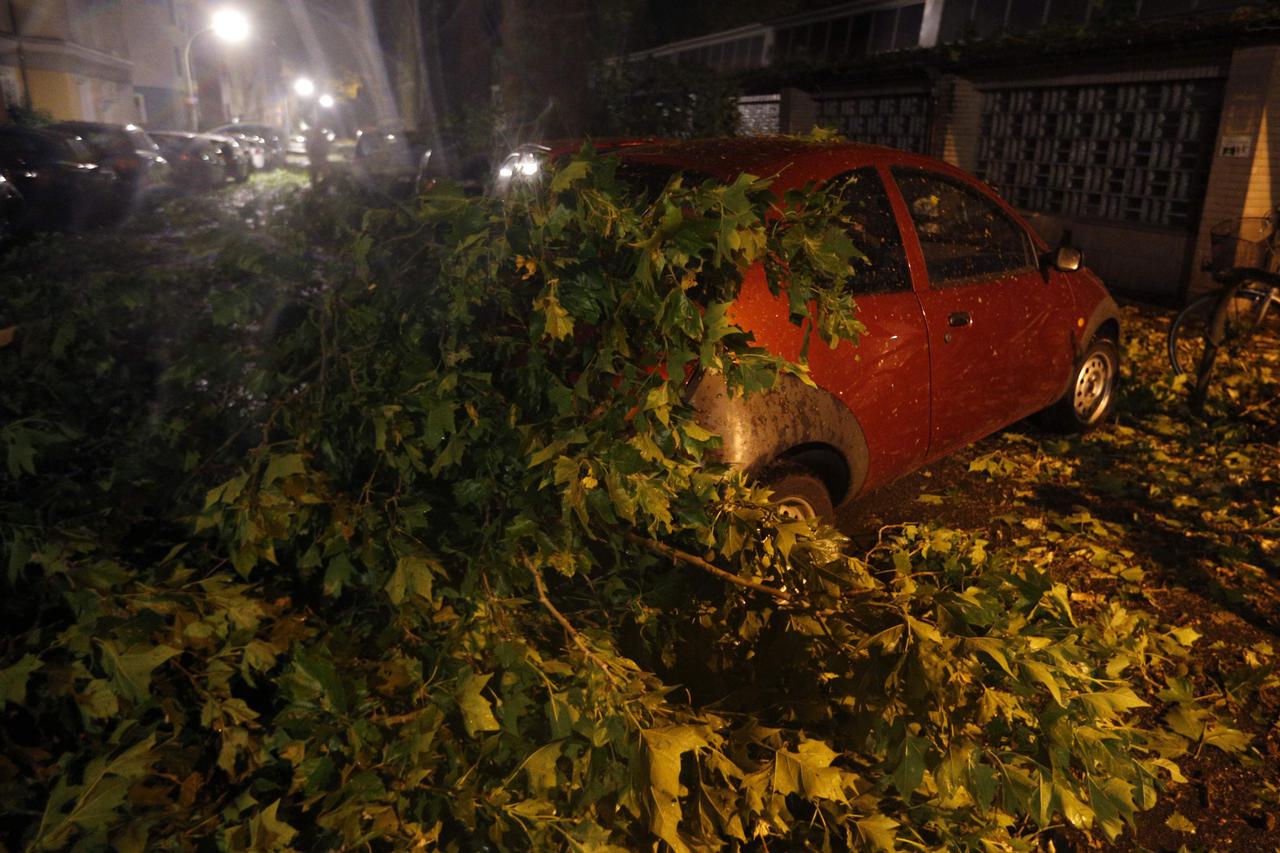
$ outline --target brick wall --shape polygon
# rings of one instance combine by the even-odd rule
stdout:
[[[1263,215],[1280,201],[1280,46],[1262,46],[1239,49],[1233,53],[1202,213],[1187,290],[1192,295],[1215,286],[1209,274],[1201,270],[1199,260],[1209,254],[1209,229],[1225,219]]]
[[[1221,114],[1205,110],[1203,133],[1212,146],[1208,176],[1196,191],[1190,229],[1145,225],[1120,219],[1077,218],[1067,215],[1034,215],[1033,224],[1052,245],[1069,229],[1073,243],[1086,251],[1089,265],[1121,291],[1172,304],[1214,285],[1209,275],[1200,270],[1200,260],[1209,253],[1209,228],[1226,218],[1261,215],[1280,202],[1280,45],[1240,48],[1231,53],[1169,58],[1165,60],[1096,57],[1074,69],[1042,70],[1036,75],[983,73],[945,74],[936,80],[928,149],[936,157],[971,172],[978,173],[984,92],[1010,88],[1211,81],[1222,87]],[[801,90],[787,89],[781,95],[780,129],[793,133],[807,131],[818,119],[815,99]],[[892,94],[893,88],[861,87],[859,95]]]
[[[932,155],[972,173],[977,167],[977,155],[981,121],[982,94],[972,82],[964,78],[948,75],[940,80],[937,87],[938,95],[933,134]]]

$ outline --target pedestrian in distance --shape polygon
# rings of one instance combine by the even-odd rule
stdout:
[[[310,181],[313,187],[317,186],[323,178],[329,156],[330,144],[327,131],[320,127],[311,127],[306,131],[305,140],[305,149],[308,159],[308,169]]]

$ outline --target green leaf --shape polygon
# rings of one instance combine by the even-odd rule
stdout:
[[[305,472],[305,459],[301,453],[272,455],[265,471],[262,482],[264,487],[270,485],[278,480]]]
[[[299,832],[277,817],[281,800],[276,800],[253,816],[249,824],[253,850],[286,850]]]
[[[18,662],[0,671],[0,709],[11,703],[18,706],[25,706],[27,699],[27,683],[32,673],[44,664],[34,655],[29,653],[23,656]]]
[[[1063,700],[1059,684],[1057,680],[1045,665],[1037,661],[1026,659],[1019,662],[1022,668],[1033,678],[1044,686],[1058,705],[1065,706]]]
[[[385,589],[392,603],[398,605],[404,602],[407,596],[414,596],[429,600],[432,592],[432,561],[420,556],[400,557]]]
[[[464,673],[454,694],[454,698],[463,717],[464,729],[469,736],[474,738],[484,732],[500,730],[500,725],[492,710],[492,703],[480,693],[493,675],[489,674],[481,675],[469,670]]]
[[[924,759],[929,745],[927,740],[909,735],[902,742],[901,757],[890,777],[898,791],[906,798],[922,784],[924,775],[925,763]]]
[[[871,849],[888,853],[896,850],[896,840],[899,823],[884,814],[877,814],[856,820],[858,833],[864,843]]]
[[[122,650],[111,640],[99,640],[98,644],[102,652],[103,665],[111,678],[112,686],[121,697],[136,704],[150,698],[150,683],[153,670],[176,655],[180,654],[180,650],[166,645],[145,646],[139,645]]]
[[[527,776],[530,792],[536,797],[542,797],[559,788],[559,777],[556,764],[563,751],[563,742],[557,740],[534,751],[524,762],[524,769]]]
[[[116,813],[124,804],[126,795],[133,783],[145,775],[148,769],[159,757],[151,751],[155,744],[155,735],[150,735],[112,758],[98,757],[86,766],[81,785],[67,785],[64,779],[58,779],[58,787],[50,798],[39,825],[34,846],[38,849],[54,849],[62,846],[77,828],[92,830],[107,826],[114,822]],[[70,810],[66,809],[67,802],[73,802]]]
[[[534,301],[534,309],[542,313],[544,320],[544,334],[555,340],[563,340],[573,333],[574,323],[573,318],[561,305],[553,289]]]
[[[1196,833],[1197,829],[1194,823],[1179,812],[1175,811],[1165,820],[1165,825],[1176,832],[1192,834]]]
[[[709,746],[704,731],[691,726],[670,726],[642,730],[641,736],[644,777],[649,781],[646,799],[650,830],[676,850],[687,850],[688,846],[678,827],[683,814],[679,799],[684,788],[680,783],[681,759],[684,753]]]
[[[1144,707],[1148,707],[1148,703],[1137,697],[1131,689],[1126,686],[1103,692],[1087,693],[1078,694],[1075,698],[1081,700],[1095,716],[1112,719],[1129,710]]]
[[[574,184],[586,178],[589,173],[590,165],[588,161],[576,158],[557,170],[550,184],[551,192],[558,193],[570,188]]]

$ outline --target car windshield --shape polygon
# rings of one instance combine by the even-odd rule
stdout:
[[[61,141],[61,145],[64,149],[63,159],[81,163],[93,163],[95,158],[91,148],[83,139],[69,137]]]
[[[160,151],[167,156],[173,156],[180,153],[188,148],[189,144],[187,139],[183,137],[157,134],[153,138],[158,146]]]
[[[134,150],[141,151],[149,151],[154,152],[159,150],[157,145],[145,131],[135,128],[125,130],[125,132]]]

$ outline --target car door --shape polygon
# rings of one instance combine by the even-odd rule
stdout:
[[[928,330],[931,373],[931,435],[929,457],[936,457],[984,436],[1051,403],[1065,387],[1073,353],[1069,320],[1069,296],[1061,279],[1041,272],[1032,238],[1003,207],[974,184],[958,176],[922,168],[895,166],[891,171],[910,218],[918,262],[924,266],[927,282],[919,294]]]
[[[851,284],[859,319],[867,329],[856,345],[844,341],[834,350],[815,342],[808,351],[811,374],[817,385],[840,400],[854,415],[864,435],[868,450],[867,468],[859,486],[864,493],[921,465],[930,446],[928,333],[906,257],[901,230],[880,172],[873,165],[840,172],[826,182],[838,188],[846,203],[842,215],[851,228],[853,243],[866,257],[856,262]],[[788,319],[786,296],[770,294],[762,276],[748,277],[730,315],[768,349],[793,360],[798,359],[806,335]]]

